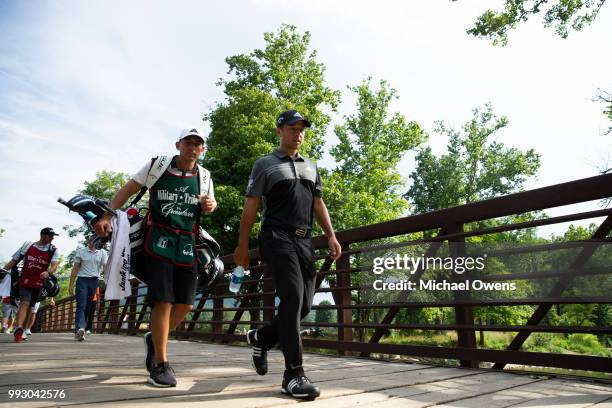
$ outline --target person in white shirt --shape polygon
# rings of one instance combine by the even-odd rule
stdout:
[[[96,292],[101,273],[108,258],[106,251],[102,249],[98,249],[94,246],[90,237],[87,242],[87,247],[80,247],[76,251],[70,278],[69,289],[69,295],[75,295],[77,306],[75,318],[75,339],[82,342],[85,338],[85,334],[87,325],[85,312],[89,303],[92,299]],[[76,279],[76,293],[75,290],[75,277]]]

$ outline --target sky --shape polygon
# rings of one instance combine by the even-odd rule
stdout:
[[[564,40],[542,26],[539,16],[511,33],[508,47],[494,47],[487,41],[469,36],[464,32],[483,10],[483,2],[474,0],[413,2],[397,1],[242,1],[228,2],[194,1],[165,2],[159,1],[34,1],[0,1],[0,184],[3,195],[0,205],[0,228],[6,229],[0,241],[0,260],[6,260],[25,240],[37,240],[41,227],[50,226],[59,231],[65,224],[78,224],[80,219],[56,202],[58,197],[69,198],[101,169],[134,173],[153,156],[172,153],[180,129],[197,127],[206,134],[210,129],[201,117],[224,98],[221,89],[214,84],[228,72],[224,58],[264,47],[263,32],[276,31],[283,22],[312,34],[311,47],[318,51],[318,60],[326,65],[327,85],[342,91],[342,104],[332,123],[340,123],[343,116],[355,112],[355,100],[346,89],[371,75],[375,83],[385,78],[400,95],[391,108],[430,131],[429,143],[436,153],[443,153],[447,139],[432,132],[436,119],[458,128],[471,117],[472,109],[490,102],[498,115],[508,116],[509,126],[497,135],[497,141],[522,149],[533,148],[541,154],[541,168],[536,178],[528,181],[527,188],[535,188],[597,175],[597,167],[612,158],[612,135],[602,135],[608,124],[602,113],[603,106],[592,101],[599,88],[612,90],[612,54],[608,49],[612,31],[612,6],[605,4],[594,24]],[[69,254],[78,243],[63,234],[54,240],[61,253]],[[551,215],[599,208],[597,202],[547,212]],[[415,166],[410,154],[401,161],[400,173],[407,177]],[[332,126],[328,128],[327,149],[335,143]],[[564,226],[541,230],[543,234],[561,232]],[[487,2],[492,8],[503,2]]]

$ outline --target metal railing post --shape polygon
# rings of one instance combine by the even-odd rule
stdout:
[[[343,308],[337,310],[337,324],[349,324],[353,323],[352,313],[352,309],[344,307],[352,304],[351,290],[346,289],[336,292],[334,297],[338,305],[343,306]],[[353,329],[350,327],[338,327],[338,341],[343,342],[349,342],[353,341]],[[336,287],[346,287],[350,286],[351,280],[351,274],[342,272],[336,275]],[[336,269],[340,269],[344,270],[350,268],[350,255],[342,255],[336,262]],[[346,355],[348,352],[340,348],[338,351],[340,355]],[[349,245],[343,245],[343,251],[349,251]]]

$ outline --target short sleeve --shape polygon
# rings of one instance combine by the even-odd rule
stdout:
[[[322,197],[323,195],[322,184],[319,172],[317,167],[316,174],[316,179],[314,189],[314,195],[318,197]]]
[[[132,176],[132,180],[133,180],[138,184],[142,186],[144,186],[145,185],[147,176],[151,167],[151,161],[148,161],[139,171]]]
[[[12,255],[12,259],[15,261],[19,261],[23,254],[22,253],[21,248],[20,248]]]
[[[265,169],[264,169],[261,161],[257,160],[254,165],[251,173],[247,187],[246,196],[256,197],[260,197],[264,195],[265,189]]]
[[[52,263],[54,262],[58,262],[59,260],[60,254],[58,249],[56,248],[53,254],[52,258],[50,262]]]
[[[13,260],[18,262],[19,261],[25,256],[25,254],[31,245],[31,242],[25,241],[22,245],[13,255],[12,258]]]
[[[74,263],[82,264],[82,259],[81,250],[82,249],[78,248],[75,253],[74,259]]]

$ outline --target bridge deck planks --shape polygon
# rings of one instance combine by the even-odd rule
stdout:
[[[250,349],[244,347],[174,340],[169,341],[169,356],[180,384],[175,388],[159,389],[146,384],[143,337],[113,335],[92,335],[84,342],[76,342],[69,333],[34,334],[30,342],[15,344],[9,335],[0,335],[0,406],[15,407],[89,406],[96,407],[143,407],[160,406],[181,408],[210,407],[271,407],[295,404],[294,400],[279,393],[283,368],[282,355],[277,349],[269,353],[270,372],[262,377],[254,373],[249,361]],[[306,373],[322,388],[322,396],[315,401],[303,403],[305,407],[357,407],[380,408],[436,406],[443,407],[518,407],[522,406],[607,407],[612,403],[612,384],[533,376],[481,370],[441,367],[312,354],[306,354],[305,359]],[[66,398],[53,400],[44,399],[22,400],[9,399],[8,392],[12,390],[65,390]]]

